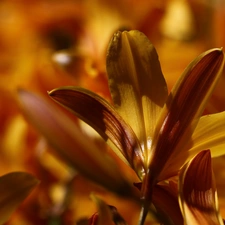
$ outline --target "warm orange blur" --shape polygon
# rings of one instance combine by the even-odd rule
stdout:
[[[132,218],[125,206],[126,202],[117,199],[113,196],[105,193],[97,187],[89,183],[79,176],[71,172],[69,168],[50,153],[48,145],[26,121],[21,113],[16,100],[17,89],[22,88],[40,93],[48,98],[47,91],[57,87],[68,85],[77,85],[87,88],[100,94],[110,100],[105,69],[105,60],[107,45],[114,31],[121,29],[139,29],[147,35],[157,49],[163,72],[170,89],[189,62],[202,52],[211,48],[225,46],[225,4],[223,0],[214,1],[174,0],[162,0],[158,1],[150,0],[117,0],[113,1],[96,0],[76,1],[68,0],[63,1],[43,0],[1,0],[0,5],[0,159],[0,175],[13,171],[27,171],[35,175],[42,182],[39,186],[13,216],[7,225],[38,224],[53,224],[53,221],[62,221],[62,224],[73,224],[78,219],[91,216],[96,210],[94,203],[90,200],[89,196],[92,190],[99,191],[103,197],[108,203],[116,206],[130,225],[135,224],[138,216],[138,206],[129,204],[129,208],[134,211]],[[225,110],[224,88],[225,84],[225,74],[224,74],[207,108],[207,113],[213,113]],[[222,216],[225,217],[225,195],[222,182],[225,176],[223,172],[225,158],[214,159],[215,174],[218,184]],[[95,138],[101,147],[106,146],[91,133],[91,138]]]

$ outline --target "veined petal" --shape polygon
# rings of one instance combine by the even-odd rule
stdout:
[[[170,184],[156,185],[155,186],[153,192],[153,198],[152,200],[155,207],[164,215],[165,219],[165,220],[169,220],[174,222],[172,224],[178,225],[183,224],[183,219],[182,215],[180,211],[179,205],[177,197],[177,183],[176,186],[176,190],[174,190],[175,184],[172,184],[168,183]],[[162,221],[166,224],[170,224],[171,223],[166,223],[166,221]]]
[[[165,183],[157,184],[152,187],[148,187],[151,191],[152,189],[152,194],[151,199],[146,199],[148,200],[147,202],[145,198],[143,198],[143,202],[142,209],[140,215],[139,221],[139,225],[143,225],[146,217],[149,212],[153,213],[154,217],[158,219],[158,222],[160,222],[163,224],[171,224],[178,225],[183,224],[183,218],[181,213],[180,210],[177,197],[177,183],[170,181],[169,183]],[[149,202],[152,202],[154,205],[154,209],[156,209],[156,211],[150,211],[150,207]],[[144,190],[143,186],[139,184],[135,184],[138,188]]]
[[[121,32],[115,33],[109,46],[107,57],[107,69],[109,80],[109,85],[112,97],[116,108],[127,123],[131,125],[141,143],[146,159],[151,147],[153,133],[158,116],[160,111],[163,106],[168,95],[167,86],[162,73],[156,50],[144,34],[138,31]]]
[[[119,194],[128,195],[130,194],[130,185],[112,159],[107,154],[96,147],[90,138],[80,132],[80,131],[75,123],[51,103],[36,95],[23,90],[19,90],[19,98],[22,109],[29,120],[49,142],[61,157],[69,163],[73,167],[79,171],[85,177]]]
[[[149,161],[150,166],[151,176],[157,177],[158,180],[165,179],[164,172],[167,173],[168,166],[166,165],[170,164],[170,158],[176,157],[179,154],[183,154],[182,150],[189,140],[190,139],[208,100],[221,74],[224,63],[224,55],[221,49],[212,49],[202,54],[193,61],[187,68],[169,95],[168,100],[162,112],[156,128],[156,132],[153,140],[152,155]]]
[[[14,172],[10,173],[0,177],[0,225],[5,224],[13,212],[25,198],[29,195],[32,190],[39,182],[36,178],[31,175],[27,173],[21,172]]]
[[[121,117],[109,103],[101,97],[94,93],[82,88],[72,87],[64,87],[52,90],[49,94],[54,100],[73,112],[77,116],[81,119],[87,123],[99,133],[102,137],[123,160],[127,160],[131,166],[131,167],[135,169],[140,176],[144,169],[143,162],[143,158],[140,145],[132,129],[124,121]]]
[[[198,225],[206,224],[211,225],[223,225],[222,219],[219,213],[216,186],[212,170],[211,162],[211,158],[210,151],[206,150],[199,153],[196,157],[183,167],[180,173],[179,182],[179,196],[180,206],[186,223],[184,224],[191,225],[195,224]]]

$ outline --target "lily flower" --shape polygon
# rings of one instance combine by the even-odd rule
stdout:
[[[143,224],[152,202],[153,189],[161,182],[169,179],[177,174],[182,165],[203,149],[210,148],[214,157],[225,153],[225,136],[224,132],[225,122],[225,112],[208,116],[201,117],[209,98],[221,75],[224,63],[224,55],[222,49],[213,49],[203,53],[191,62],[168,95],[167,85],[163,75],[157,53],[154,47],[145,35],[138,31],[120,31],[115,33],[110,43],[107,55],[106,63],[110,90],[112,97],[113,105],[95,93],[79,87],[64,87],[55,89],[49,92],[50,97],[71,111],[77,116],[94,128],[122,160],[135,171],[141,183],[141,197],[143,205],[139,224]],[[72,122],[65,122],[61,114],[56,115],[52,107],[48,107],[40,99],[25,91],[20,91],[20,100],[25,113],[31,121],[59,151],[77,168],[87,177],[114,191],[119,189],[121,195],[121,188],[129,187],[126,180],[123,176],[123,172],[119,173],[117,168],[111,162],[105,161],[105,156],[97,149],[88,150],[87,142],[77,134],[69,137],[59,137],[64,132],[71,133]],[[79,145],[71,147],[73,142]],[[103,174],[102,169],[108,172]],[[76,143],[79,138],[83,140]],[[72,156],[68,159],[68,153]],[[60,126],[64,129],[59,131]],[[114,169],[109,169],[112,165]]]
[[[199,225],[201,224],[220,225],[224,225],[224,224],[219,212],[218,199],[215,180],[214,175],[212,170],[211,157],[210,150],[206,150],[199,153],[189,162],[181,169],[179,177],[179,196],[180,204],[186,225],[193,224]]]

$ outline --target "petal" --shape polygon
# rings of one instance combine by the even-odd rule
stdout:
[[[155,177],[159,180],[169,178],[164,175],[168,174],[169,170],[168,164],[170,164],[170,160],[180,154],[182,155],[184,147],[188,142],[191,137],[208,100],[221,74],[224,63],[224,55],[221,49],[212,49],[202,54],[191,63],[184,72],[169,95],[168,100],[163,110],[156,128],[156,132],[153,141],[154,141],[152,149],[152,156],[149,161],[150,165],[151,175]]]
[[[0,194],[1,192],[0,199],[0,224],[5,224],[5,222],[10,219],[9,218],[13,212],[25,198],[29,195],[32,190],[39,182],[38,180],[31,175],[27,173],[21,172],[13,172],[11,173],[10,173],[0,177]]]
[[[203,149],[210,149],[211,151],[212,157],[220,156],[225,154],[225,112],[221,112],[216,114],[208,115],[201,117],[197,126],[192,136],[193,147],[189,149],[189,155],[193,157],[193,155],[195,155]]]
[[[56,151],[58,155],[81,173],[85,177],[119,194],[130,194],[130,186],[113,160],[103,151],[95,146],[91,139],[82,133],[80,131],[76,124],[61,111],[51,103],[36,95],[23,90],[19,90],[19,98],[22,109],[24,113],[29,120],[49,142]]]
[[[71,87],[63,87],[56,89],[52,90],[49,94],[54,100],[73,112],[77,116],[81,119],[87,123],[99,133],[102,137],[122,159],[126,158],[131,166],[136,171],[143,172],[143,158],[140,145],[132,129],[124,121],[121,117],[108,102],[99,96],[87,90],[81,88]]]
[[[189,161],[192,158],[198,153],[204,149],[210,149],[211,151],[212,157],[220,156],[225,154],[225,112],[209,115],[201,117],[197,126],[191,138],[187,143],[182,150],[182,154],[178,154],[170,160],[170,161],[167,165],[167,173],[163,173],[165,177],[170,177],[176,175],[178,170],[184,163]]]
[[[153,138],[151,153],[148,164],[149,168],[148,172],[143,182],[142,190],[144,203],[143,208],[144,208],[143,219],[147,214],[148,203],[151,199],[152,195],[152,186],[158,181],[168,179],[170,175],[174,175],[174,167],[172,172],[170,166],[173,160],[180,155],[184,160],[180,163],[185,163],[186,152],[182,151],[190,139],[208,100],[222,72],[224,61],[224,55],[221,49],[212,49],[202,54],[193,61],[186,69],[172,90],[158,120]],[[177,167],[176,169],[177,173],[180,167]]]
[[[153,203],[157,210],[163,214],[164,216],[164,220],[169,220],[173,221],[173,224],[179,225],[177,224],[183,224],[183,218],[181,214],[177,197],[177,186],[175,191],[172,189],[174,189],[173,185],[169,183],[170,184],[164,185],[166,184],[160,185],[155,185],[153,192],[153,200],[152,198]],[[171,223],[167,223],[164,221],[164,224],[169,224]]]
[[[178,201],[177,196],[177,183],[171,181],[167,183],[156,184],[153,188],[152,202],[154,205],[154,211],[149,208],[151,207],[144,207],[148,204],[142,206],[142,210],[140,214],[139,223],[140,225],[144,224],[146,215],[150,212],[157,220],[163,224],[171,224],[178,225],[183,224],[183,218],[180,210]],[[141,184],[139,183],[135,183],[134,185],[140,190],[141,188]]]
[[[200,225],[204,224],[215,225],[223,224],[222,218],[220,216],[218,210],[218,201],[215,181],[212,170],[210,150],[206,150],[201,152],[192,160],[181,169],[179,180],[179,197],[180,205],[185,221],[187,225],[192,224]]]
[[[127,123],[131,125],[141,143],[146,159],[151,146],[152,138],[156,122],[160,111],[163,106],[168,95],[167,86],[162,73],[157,53],[154,47],[145,35],[139,31],[119,32],[115,33],[109,46],[107,57],[107,69],[109,80],[109,85],[112,97],[116,108]]]

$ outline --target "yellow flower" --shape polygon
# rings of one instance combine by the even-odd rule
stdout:
[[[110,90],[112,97],[113,105],[109,104],[106,100],[94,93],[79,87],[65,87],[54,90],[48,93],[54,100],[72,111],[80,118],[93,127],[112,148],[120,158],[134,170],[142,183],[141,196],[143,207],[140,218],[140,224],[143,224],[152,201],[154,202],[153,190],[159,182],[167,180],[176,175],[183,164],[189,160],[197,153],[204,149],[210,148],[213,156],[224,154],[225,140],[224,129],[225,125],[225,112],[201,117],[207,102],[221,74],[224,63],[224,55],[221,49],[212,49],[200,55],[188,66],[168,96],[166,83],[162,73],[156,50],[144,34],[138,31],[120,32],[115,33],[109,46],[106,63]],[[73,123],[61,113],[56,112],[54,108],[38,97],[25,91],[20,91],[20,99],[26,115],[58,151],[61,155],[85,176],[114,192],[126,196],[137,196],[132,188],[131,181],[126,178],[123,171],[120,171],[116,164],[107,154],[98,149],[81,134]]]

